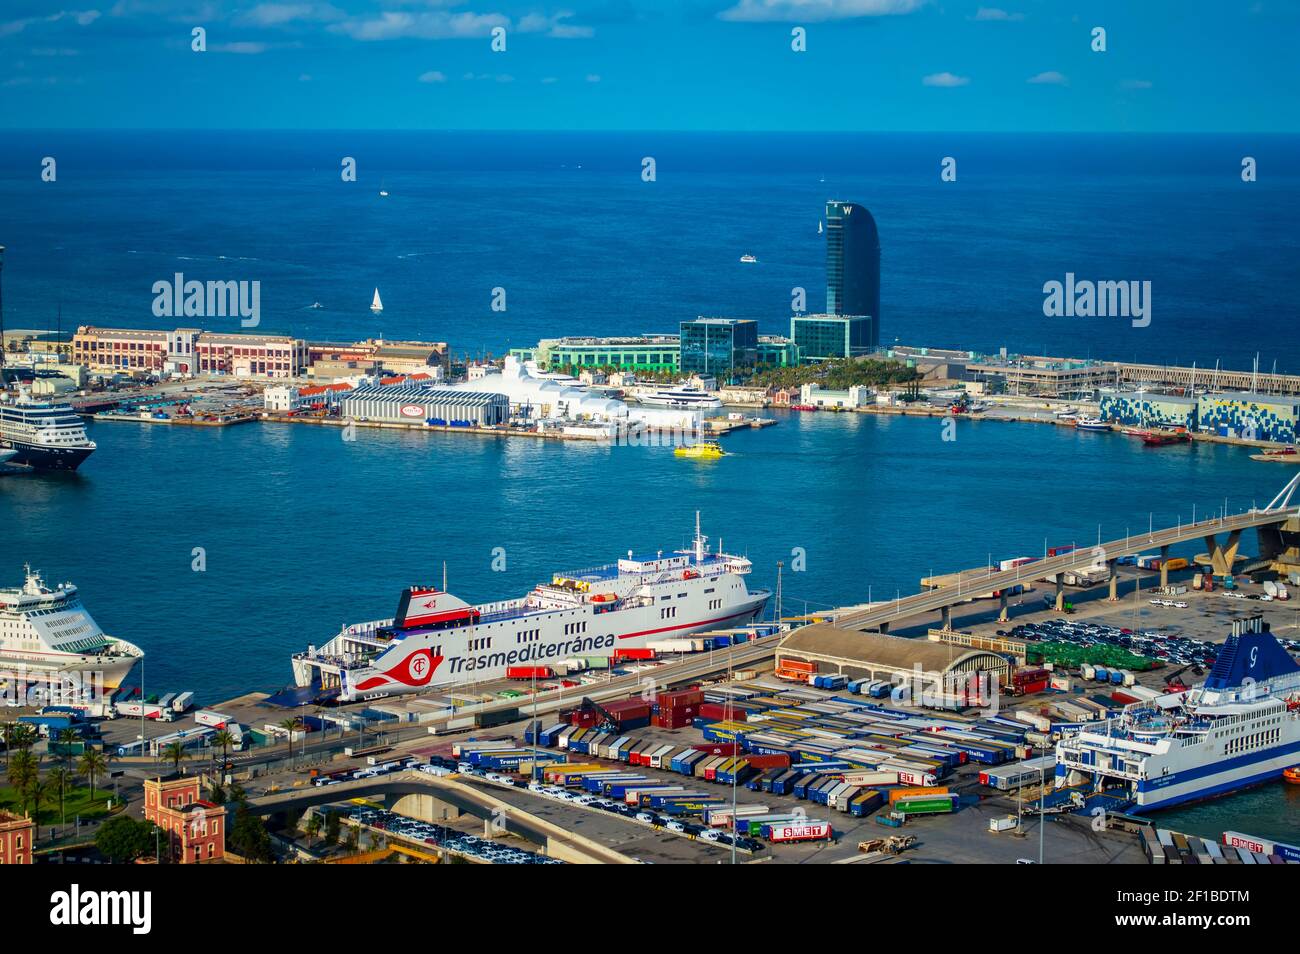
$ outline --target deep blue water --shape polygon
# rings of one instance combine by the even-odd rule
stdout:
[[[791,287],[806,287],[810,309],[824,306],[824,240],[816,230],[826,198],[856,199],[873,210],[882,236],[882,340],[941,346],[1249,367],[1257,351],[1264,369],[1300,371],[1294,295],[1300,264],[1294,223],[1300,219],[1300,138],[1292,136],[1033,136],[801,134],[220,133],[0,132],[0,241],[8,246],[4,303],[9,327],[53,327],[60,302],[64,324],[153,325],[151,284],[181,271],[189,278],[260,280],[264,329],[345,340],[368,334],[447,340],[456,353],[494,353],[547,336],[675,331],[680,321],[700,314],[754,317],[764,332],[788,333]],[[1140,330],[1117,318],[1044,318],[1042,285],[1071,271],[1081,278],[1152,281],[1153,324]],[[1259,182],[1240,182],[1241,156],[1259,160]],[[958,182],[939,182],[941,157],[958,159]],[[359,182],[340,182],[342,156],[358,159]],[[58,182],[40,182],[40,159],[58,160]],[[657,159],[657,182],[639,179],[643,155]],[[508,312],[490,311],[491,289],[506,288]],[[381,321],[367,311],[375,285],[387,306]],[[744,252],[758,256],[758,266],[739,265]]]

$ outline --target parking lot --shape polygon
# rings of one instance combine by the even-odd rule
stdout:
[[[416,820],[387,810],[365,806],[344,808],[345,817],[354,824],[420,845],[435,847],[476,862],[491,864],[562,864],[563,862],[532,852],[462,832],[450,827]]]

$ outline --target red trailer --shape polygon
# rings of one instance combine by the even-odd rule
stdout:
[[[507,668],[505,676],[509,679],[525,680],[554,678],[555,673],[550,667],[542,666],[512,666]]]

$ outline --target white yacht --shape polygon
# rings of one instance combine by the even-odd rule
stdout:
[[[647,394],[639,395],[637,399],[642,405],[683,409],[688,408],[706,410],[714,410],[721,409],[723,405],[719,398],[704,391],[688,387],[664,389]]]

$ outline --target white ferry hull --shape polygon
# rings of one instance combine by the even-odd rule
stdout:
[[[1300,740],[1258,753],[1258,757],[1227,760],[1222,768],[1217,764],[1176,773],[1156,779],[1139,783],[1133,810],[1138,813],[1162,809],[1185,803],[1211,799],[1252,786],[1279,779],[1284,770],[1300,762]]]

